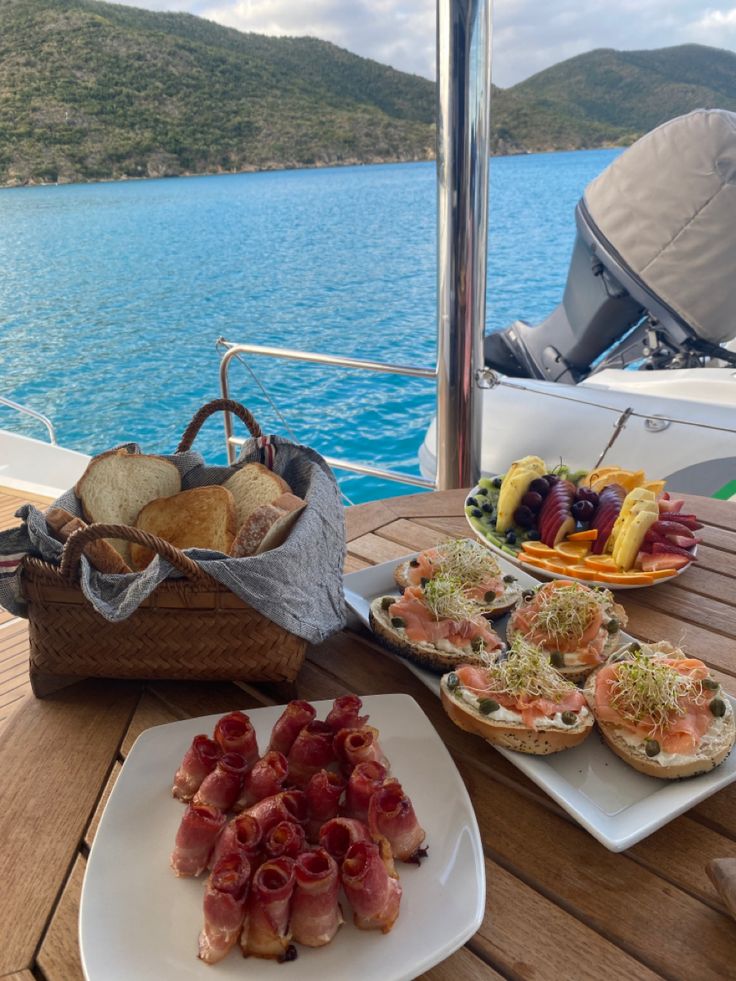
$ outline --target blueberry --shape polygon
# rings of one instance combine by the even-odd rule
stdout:
[[[517,537],[514,531],[507,531],[505,538],[507,543],[512,545],[516,543]]]

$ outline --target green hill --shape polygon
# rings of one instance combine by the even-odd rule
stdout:
[[[187,14],[159,13],[89,0],[0,0],[0,184],[89,180],[432,158],[434,151],[435,86],[429,80],[398,71],[316,39],[247,35]],[[494,152],[507,153],[590,147],[627,142],[673,116],[700,106],[736,109],[736,53],[694,45],[649,51],[596,50],[564,61],[506,90],[494,88],[492,108]]]

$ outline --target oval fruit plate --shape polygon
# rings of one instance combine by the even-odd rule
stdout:
[[[643,471],[631,472],[614,466],[571,475],[564,466],[551,473],[539,457],[528,457],[514,463],[504,476],[482,478],[465,499],[465,519],[481,542],[536,575],[551,579],[573,579],[604,588],[629,589],[655,585],[682,574],[696,559],[699,540],[694,533],[702,526],[695,515],[682,514],[683,501],[671,499],[664,489],[664,481],[647,481]]]

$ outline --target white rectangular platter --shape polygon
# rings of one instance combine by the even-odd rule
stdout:
[[[182,721],[149,729],[137,739],[115,784],[98,829],[88,862],[80,906],[80,945],[86,981],[160,981],[174,977],[179,981],[232,981],[297,978],[301,981],[354,978],[364,981],[408,981],[447,957],[477,931],[485,911],[484,857],[477,823],[468,794],[449,753],[417,703],[407,695],[365,696],[364,708],[381,734],[381,744],[427,833],[428,856],[419,866],[399,864],[403,894],[399,918],[390,934],[355,929],[347,902],[342,901],[346,921],[331,944],[319,950],[300,947],[297,961],[288,965],[251,958],[244,961],[237,948],[215,967],[197,960],[197,939],[202,923],[203,879],[177,879],[169,867],[169,857],[184,808],[170,796],[173,776],[193,737],[202,732],[211,734],[219,715]],[[263,752],[283,706],[275,706],[248,711]],[[324,718],[332,702],[314,702],[319,718]]]
[[[548,756],[534,756],[493,746],[551,797],[609,850],[617,852],[630,847],[704,799],[736,780],[736,752],[732,753],[724,763],[709,773],[681,781],[665,781],[643,775],[632,769],[611,752],[595,730],[579,747]],[[392,575],[397,565],[419,553],[412,553],[401,558],[346,575],[344,579],[346,600],[364,626],[369,626],[368,614],[371,601],[378,596],[399,593]],[[439,696],[439,676],[392,654],[394,658],[401,661],[432,691]],[[516,565],[496,556],[504,574],[515,575],[523,586],[538,586],[539,582]],[[506,617],[494,623],[495,629],[504,637]],[[486,751],[479,740],[479,754]],[[624,639],[634,639],[625,633]]]

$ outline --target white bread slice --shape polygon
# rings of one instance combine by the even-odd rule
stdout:
[[[649,757],[646,752],[646,742],[633,746],[627,742],[620,728],[609,722],[602,721],[596,713],[595,686],[599,668],[588,677],[584,690],[584,694],[592,711],[605,742],[613,752],[634,769],[649,776],[661,779],[680,779],[698,775],[712,770],[725,760],[736,742],[736,724],[731,700],[720,690],[715,693],[725,704],[725,714],[719,718],[714,716],[709,730],[705,734],[696,754],[673,762],[660,762],[656,757]]]
[[[573,726],[561,725],[535,729],[505,721],[496,721],[480,712],[475,706],[460,700],[461,693],[449,691],[448,682],[449,675],[445,675],[440,682],[441,702],[450,719],[463,730],[480,736],[490,743],[531,755],[547,755],[571,748],[584,741],[592,730],[594,719],[592,712],[588,712]]]
[[[103,453],[93,459],[76,485],[75,493],[81,501],[84,514],[88,521],[93,522],[133,525],[141,509],[152,500],[173,495],[181,491],[181,478],[179,472],[174,464],[159,457],[142,454],[132,454],[122,449]],[[127,541],[109,539],[110,543],[130,564],[130,547]]]
[[[234,496],[236,512],[236,524],[239,529],[254,510],[262,505],[271,503],[283,494],[293,492],[286,481],[263,465],[258,463],[247,463],[222,484]]]
[[[306,504],[304,500],[288,493],[277,498],[270,504],[262,505],[252,512],[238,532],[230,551],[232,557],[246,557],[262,553],[278,547],[285,542]]]
[[[94,568],[104,573],[113,574],[126,574],[132,571],[117,551],[105,539],[89,542],[83,549],[83,553]],[[46,522],[56,539],[65,543],[75,531],[88,527],[87,523],[80,518],[61,508],[49,508],[45,513]]]
[[[156,499],[145,506],[137,517],[136,527],[164,539],[180,549],[197,548],[210,549],[228,554],[235,536],[235,508],[232,496],[223,486],[213,485],[187,490],[169,497]],[[146,547],[135,543],[130,547],[133,566],[138,569],[144,569],[154,557],[154,553]]]

